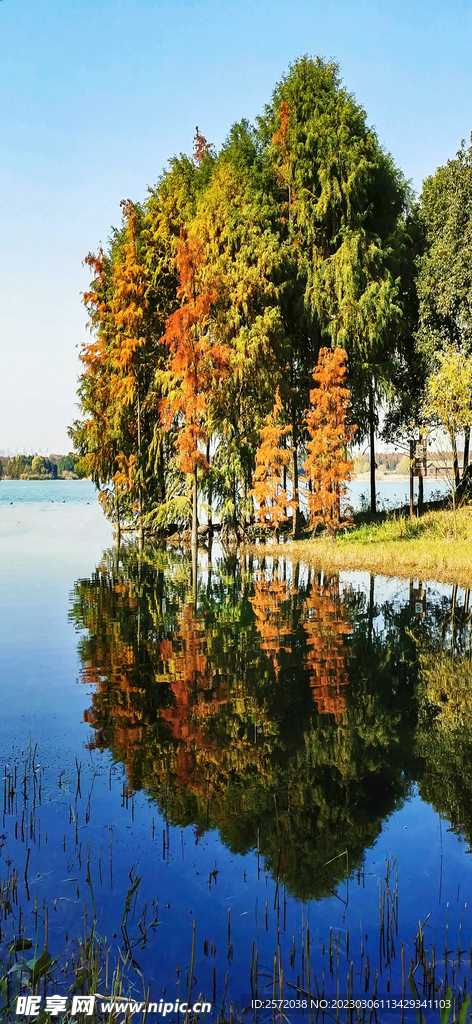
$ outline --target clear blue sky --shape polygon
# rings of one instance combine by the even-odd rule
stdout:
[[[318,0],[192,0],[94,0],[3,0],[0,4],[1,173],[0,302],[0,448],[33,446],[38,450],[65,451],[69,446],[66,429],[75,414],[78,349],[85,336],[85,315],[79,295],[89,281],[80,261],[108,237],[110,225],[120,222],[119,200],[126,198],[141,200],[172,154],[191,150],[195,124],[218,147],[232,123],[244,116],[254,119],[291,61],[304,53],[338,60],[345,85],[363,105],[380,139],[418,190],[424,177],[455,154],[462,137],[469,138],[472,127],[472,6],[468,0],[339,0],[325,3]]]

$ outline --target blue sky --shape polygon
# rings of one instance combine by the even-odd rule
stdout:
[[[119,203],[122,198],[143,199],[170,156],[181,151],[190,152],[195,125],[218,147],[234,120],[256,117],[290,62],[303,53],[337,59],[345,85],[367,110],[368,120],[407,177],[420,190],[422,179],[455,154],[462,138],[468,139],[472,130],[472,7],[467,0],[355,0],[293,0],[290,4],[272,0],[172,0],[3,0],[0,9],[1,180],[0,307],[0,449],[32,447],[39,451],[65,451],[69,446],[66,430],[74,416],[79,347],[85,337],[85,314],[79,297],[89,280],[80,263],[88,251],[107,239],[111,224],[119,223]]]

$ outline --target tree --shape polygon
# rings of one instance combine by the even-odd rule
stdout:
[[[110,307],[114,322],[114,334],[109,352],[110,361],[113,374],[111,378],[111,396],[116,420],[124,419],[128,411],[132,411],[131,433],[135,433],[135,443],[132,451],[120,451],[117,456],[118,469],[113,478],[117,486],[136,495],[139,537],[143,536],[143,491],[145,486],[142,406],[144,397],[143,356],[147,344],[146,313],[148,306],[146,268],[139,250],[139,211],[130,200],[123,200],[121,204],[124,218],[124,242],[121,258],[116,261],[113,268],[113,294]]]
[[[283,426],[280,422],[282,407],[279,389],[277,388],[272,412],[268,414],[264,426],[261,431],[261,443],[256,453],[252,488],[249,493],[256,500],[255,518],[265,526],[274,529],[277,537],[280,524],[287,521],[287,507],[293,508],[298,502],[296,498],[290,500],[283,485],[283,470],[291,461],[291,451],[279,444],[291,431],[291,426]]]
[[[275,385],[282,384],[287,352],[280,309],[279,287],[285,250],[272,227],[274,208],[271,196],[263,186],[260,155],[253,130],[244,122],[233,127],[214,168],[211,179],[199,197],[191,231],[201,240],[207,281],[215,287],[219,299],[212,309],[212,329],[215,336],[228,347],[229,368],[220,395],[221,401],[213,406],[211,474],[207,476],[216,502],[223,531],[227,536],[245,536],[246,516],[252,512],[252,503],[248,496],[260,431],[266,415],[273,407]]]
[[[34,474],[44,476],[46,473],[46,463],[45,458],[37,454],[33,459],[31,465],[31,469]]]
[[[304,464],[309,486],[308,501],[311,528],[315,528],[319,524],[326,526],[334,536],[341,523],[341,501],[346,493],[346,484],[353,467],[353,462],[348,459],[346,450],[353,438],[356,427],[348,424],[350,405],[350,392],[345,386],[347,374],[346,353],[342,348],[331,350],[325,348],[320,350],[318,363],[313,373],[313,380],[317,386],[309,393],[313,408],[306,413],[305,424],[310,439],[307,443],[308,456]]]
[[[216,289],[206,283],[202,255],[202,246],[199,239],[182,237],[176,259],[180,284],[177,294],[183,304],[167,319],[165,336],[160,341],[168,347],[170,355],[169,367],[166,373],[166,394],[161,403],[162,424],[169,430],[175,420],[179,427],[176,442],[180,470],[193,478],[192,517],[192,544],[197,545],[197,516],[198,470],[209,468],[206,456],[201,449],[207,442],[211,397],[227,373],[228,355],[225,346],[214,340],[210,323],[210,313],[217,296]]]
[[[58,460],[57,467],[59,475],[64,472],[74,472],[75,464],[74,455],[70,454],[62,457]]]
[[[197,528],[197,487],[204,487],[209,508],[216,502],[222,527],[240,539],[253,508],[248,495],[261,433],[279,387],[281,421],[291,425],[291,442],[282,459],[282,491],[291,472],[294,535],[298,537],[301,523],[298,496],[299,460],[306,441],[305,415],[320,347],[343,347],[348,351],[351,399],[360,437],[370,437],[372,506],[375,510],[375,437],[380,399],[393,389],[400,394],[412,376],[411,339],[416,306],[412,298],[413,228],[408,219],[410,198],[405,181],[367,123],[365,112],[342,85],[336,64],[304,57],[291,66],[254,129],[245,121],[233,126],[219,154],[196,128],[193,156],[173,157],[143,207],[129,201],[123,204],[124,226],[113,233],[108,251],[87,258],[95,277],[85,298],[95,338],[82,352],[83,371],[79,388],[83,417],[71,430],[85,469],[105,492],[106,509],[113,502],[134,523],[163,527],[191,522],[194,542]]]
[[[181,154],[169,161],[169,167],[159,178],[146,203],[143,234],[145,241],[143,256],[146,264],[151,319],[154,339],[159,342],[165,332],[168,318],[181,304],[178,296],[179,278],[176,259],[182,236],[186,232],[195,212],[196,196],[212,162],[208,151],[200,167],[195,160]],[[187,526],[191,517],[191,494],[189,499],[186,475],[180,470],[175,445],[178,428],[176,423],[171,430],[163,428],[161,410],[166,386],[169,351],[167,345],[155,344],[155,373],[150,376],[146,399],[146,404],[152,428],[149,447],[149,463],[157,482],[158,503],[153,503],[146,517],[153,530],[161,531],[172,524]]]
[[[432,370],[437,352],[449,352],[454,348],[472,355],[472,144],[467,148],[463,141],[461,148],[454,159],[436,170],[435,174],[425,180],[421,197],[420,213],[425,239],[424,252],[418,262],[417,286],[419,301],[419,318],[418,343]],[[467,422],[465,426],[464,451],[464,472],[469,460],[470,426]]]
[[[108,350],[113,336],[113,319],[110,308],[112,284],[112,258],[100,248],[97,255],[89,253],[84,261],[94,275],[88,291],[83,294],[83,301],[89,316],[88,326],[92,334],[92,341],[83,344],[80,355],[83,371],[79,379],[78,392],[83,419],[75,421],[68,430],[78,456],[77,471],[79,475],[90,476],[100,492],[100,499],[104,497],[106,486],[111,482],[118,469],[117,454],[121,439],[120,426],[113,414]],[[115,486],[114,491],[111,516],[115,519],[118,530],[120,521],[118,490]],[[102,499],[102,504],[106,511],[106,506]]]
[[[371,505],[375,512],[375,456],[374,445],[379,396],[388,388],[398,332],[403,315],[402,294],[398,272],[405,245],[404,221],[409,199],[408,185],[388,154],[383,151],[374,131],[367,126],[366,113],[342,85],[337,63],[303,57],[295,62],[275,90],[272,101],[259,125],[281,200],[279,232],[290,239],[295,266],[288,265],[289,279],[281,297],[285,329],[291,342],[290,375],[292,394],[290,417],[294,433],[294,481],[297,486],[297,448],[310,386],[311,372],[321,345],[343,346],[349,354],[350,382],[360,436],[369,436],[371,451]],[[287,217],[287,191],[289,187],[289,208]]]
[[[97,255],[89,254],[85,261],[94,274],[89,290],[83,295],[93,339],[82,347],[81,360],[84,368],[80,379],[79,392],[84,419],[76,421],[69,433],[81,458],[75,471],[90,475],[100,490],[100,496],[105,512],[115,521],[118,531],[123,517],[142,531],[144,513],[162,500],[163,475],[159,457],[150,453],[154,432],[155,414],[149,399],[151,388],[161,353],[157,344],[159,318],[151,279],[144,259],[147,245],[142,210],[128,201],[122,203],[123,227],[114,231],[107,254],[101,248]]]
[[[453,344],[449,344],[438,355],[436,361],[437,369],[430,374],[427,383],[425,403],[423,412],[426,419],[431,419],[442,428],[449,438],[453,455],[453,470],[451,479],[455,529],[456,527],[456,489],[459,482],[459,472],[457,446],[457,431],[468,431],[472,425],[472,356],[466,354],[463,349],[457,350]]]

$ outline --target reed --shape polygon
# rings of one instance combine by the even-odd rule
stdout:
[[[300,929],[287,932],[278,879],[273,902],[265,901],[264,927],[257,931],[247,950],[238,946],[235,911],[227,910],[227,942],[221,954],[226,960],[224,973],[212,966],[206,973],[205,986],[201,984],[197,944],[199,923],[193,918],[190,950],[182,971],[176,968],[176,995],[166,994],[167,999],[179,998],[180,979],[186,979],[188,1004],[198,997],[213,1003],[212,1022],[226,1024],[257,1019],[250,1001],[258,999],[307,999],[305,1021],[345,1020],[349,1024],[368,1024],[382,1018],[367,1001],[395,994],[438,1003],[431,1014],[419,1008],[416,1024],[431,1020],[444,1024],[466,1024],[472,980],[472,945],[466,932],[467,904],[461,911],[456,935],[447,914],[440,946],[433,939],[430,913],[418,923],[414,935],[404,934],[400,926],[400,892],[397,858],[388,857],[379,883],[376,943],[366,952],[364,929],[330,927],[327,942],[320,945],[303,906]],[[16,1000],[19,995],[63,993],[99,993],[103,999],[136,999],[136,985],[142,987],[141,1001],[148,1002],[150,979],[145,979],[136,960],[136,949],[149,943],[159,922],[157,899],[152,901],[153,920],[148,923],[148,905],[139,908],[140,877],[131,866],[121,920],[121,936],[113,942],[100,932],[98,900],[94,888],[92,843],[83,846],[85,889],[81,926],[59,946],[52,927],[57,907],[40,901],[33,887],[31,866],[34,836],[39,843],[39,818],[43,780],[34,749],[21,767],[6,767],[3,779],[3,831],[15,833],[23,853],[19,864],[0,860],[0,1018],[5,1024],[16,1023]],[[356,999],[361,991],[367,1005],[336,1013],[312,1006],[312,1001],[330,997]],[[260,1019],[277,1024],[292,1020],[291,1014],[277,1003]],[[65,845],[75,838],[79,806],[73,807]],[[106,1024],[115,1018],[97,1008],[93,1021]],[[218,956],[212,940],[203,940],[203,955]],[[239,990],[242,962],[247,972],[246,998]],[[184,1024],[197,1024],[198,1015],[187,1009]],[[350,879],[362,886],[366,884],[364,874],[359,869]],[[79,1013],[74,1019],[77,1024],[86,1024],[91,1019]],[[452,1002],[441,1015],[440,1000]],[[70,1010],[60,1018],[70,1024]],[[402,1011],[401,1019],[408,1022],[413,1018]],[[66,781],[61,776],[59,787],[63,793]],[[237,964],[238,992],[233,978]],[[114,848],[111,834],[110,859]],[[435,955],[442,945],[443,956]],[[100,886],[105,880],[99,870]]]

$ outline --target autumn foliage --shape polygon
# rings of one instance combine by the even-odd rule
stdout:
[[[376,368],[403,366],[409,353],[396,351],[412,331],[393,330],[402,314],[397,282],[399,259],[405,250],[404,217],[406,200],[397,171],[385,157],[361,109],[343,87],[335,64],[303,57],[278,85],[256,126],[244,120],[234,125],[219,152],[196,127],[192,152],[171,159],[142,203],[122,201],[122,224],[112,231],[106,251],[86,257],[94,279],[84,296],[94,340],[83,346],[79,392],[82,417],[69,428],[76,450],[101,492],[105,512],[116,524],[150,532],[185,531],[192,523],[192,541],[197,539],[198,494],[203,495],[211,532],[219,524],[224,538],[240,540],[254,522],[276,531],[291,517],[294,536],[299,536],[303,514],[297,503],[300,469],[309,441],[306,468],[311,487],[309,508],[312,526],[322,523],[334,531],[339,527],[343,488],[351,467],[345,452],[354,430],[348,426],[348,396],[341,344],[349,351],[349,373],[360,384],[355,390],[356,419],[373,439],[378,416],[370,398],[391,386]]]
[[[308,505],[312,529],[321,524],[334,533],[341,524],[341,501],[346,493],[346,482],[350,476],[354,464],[347,456],[347,447],[352,441],[356,427],[349,424],[350,392],[346,387],[347,369],[347,353],[341,348],[330,349],[324,348],[320,350],[317,366],[313,373],[314,387],[310,393],[311,409],[306,413],[305,424],[309,439],[307,443],[308,456],[304,464],[309,486]]]
[[[354,632],[339,594],[339,577],[333,577],[322,577],[312,582],[311,589],[306,601],[305,609],[306,615],[304,625],[307,649],[306,658],[306,666],[310,674],[310,684],[314,699],[321,714],[333,714],[338,721],[345,709],[345,692],[349,682],[348,663],[351,652],[345,641]]]
[[[287,618],[287,612],[290,595],[289,587],[286,581],[279,579],[276,571],[274,578],[268,581],[262,573],[260,578],[254,580],[254,596],[249,599],[254,612],[257,631],[261,638],[261,648],[272,661],[277,679],[280,671],[279,654],[283,651],[289,655],[292,650],[292,643],[290,635],[290,624]]]
[[[281,523],[288,519],[287,509],[294,506],[294,501],[289,499],[283,484],[283,470],[290,465],[290,450],[281,444],[281,440],[290,434],[291,427],[281,425],[282,405],[279,390],[277,387],[273,411],[266,416],[265,425],[261,431],[261,443],[255,455],[255,469],[252,480],[253,484],[250,494],[256,501],[255,520],[277,532]]]
[[[200,447],[208,440],[208,418],[212,394],[216,392],[220,383],[227,374],[228,360],[226,347],[214,340],[211,330],[211,308],[217,297],[215,288],[204,281],[203,249],[199,239],[181,237],[175,262],[179,277],[178,297],[182,304],[167,320],[165,334],[160,342],[167,346],[170,356],[166,378],[168,382],[167,393],[161,403],[162,424],[169,429],[174,420],[178,422],[179,428],[176,442],[181,470],[185,473],[193,473],[196,467],[207,467],[206,458]]]

